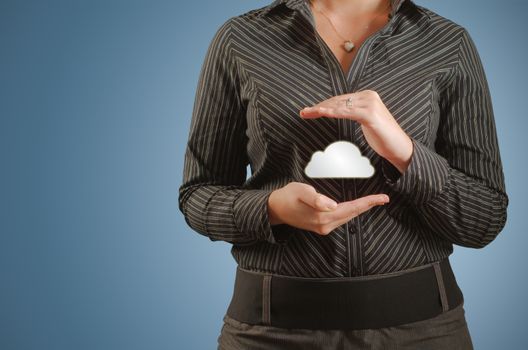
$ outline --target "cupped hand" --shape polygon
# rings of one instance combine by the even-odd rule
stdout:
[[[269,197],[268,202],[268,212],[271,225],[280,224],[287,224],[298,228],[308,230],[323,235],[327,235],[333,230],[355,217],[377,205],[382,205],[389,202],[389,197],[385,194],[376,194],[370,195],[353,200],[339,203],[324,195],[316,191],[314,187],[308,184],[299,182],[290,182],[285,186],[272,192]]]
[[[402,174],[408,166],[413,150],[413,144],[411,139],[400,126],[385,105],[376,91],[370,90],[363,90],[358,92],[335,96],[309,107],[304,108],[300,112],[300,116],[305,119],[310,119],[322,117],[339,118],[351,119],[360,123],[365,139],[375,152],[393,164]],[[347,106],[346,100],[351,98],[351,106]]]

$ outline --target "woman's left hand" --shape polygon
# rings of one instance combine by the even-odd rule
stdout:
[[[358,92],[335,96],[321,102],[313,106],[305,108],[300,111],[300,116],[305,119],[310,119],[322,117],[339,118],[351,119],[360,123],[363,132],[366,140],[375,152],[393,164],[402,173],[406,170],[410,161],[413,150],[413,144],[411,139],[403,130],[389,111],[376,91],[370,90],[363,90]],[[346,99],[351,98],[351,106],[346,106]]]

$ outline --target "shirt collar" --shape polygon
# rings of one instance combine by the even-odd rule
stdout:
[[[303,3],[309,0],[275,0],[262,10],[260,14],[262,17],[268,13],[273,9],[282,4],[292,9],[300,9],[304,5]],[[390,0],[392,5],[391,10],[391,17],[393,17],[400,8],[404,2],[408,1],[410,0]]]

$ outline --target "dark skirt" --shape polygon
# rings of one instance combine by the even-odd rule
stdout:
[[[225,314],[222,328],[218,340],[218,350],[283,350],[301,349],[305,350],[338,349],[383,349],[474,350],[465,317],[463,303],[454,308],[429,319],[396,326],[375,329],[341,330],[290,329],[260,325],[254,325],[238,321]]]

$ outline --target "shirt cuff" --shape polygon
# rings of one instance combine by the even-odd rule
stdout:
[[[381,161],[381,172],[386,184],[409,199],[413,204],[423,204],[431,200],[441,193],[447,184],[449,177],[449,164],[446,159],[423,144],[419,141],[411,137],[413,144],[413,152],[407,169],[402,173],[391,163],[383,157]]]
[[[273,190],[267,190],[253,189],[243,191],[235,200],[233,206],[233,219],[236,226],[239,231],[247,234],[259,240],[264,240],[274,244],[285,244],[293,231],[291,226],[285,224],[271,225],[268,210],[268,199]]]

